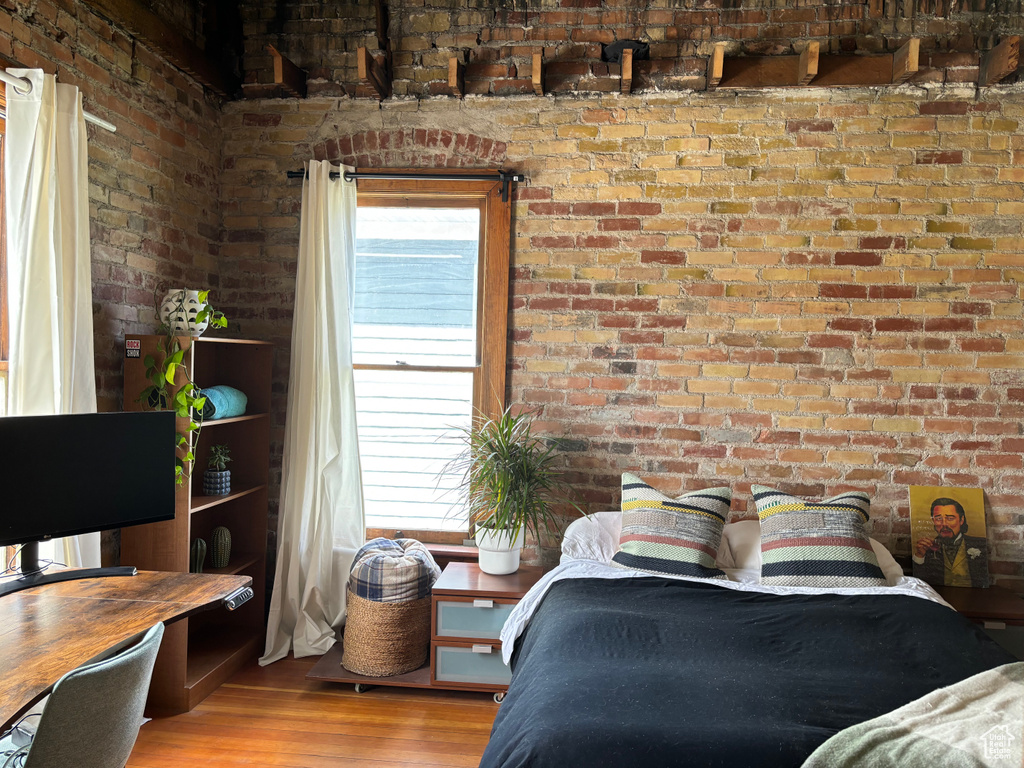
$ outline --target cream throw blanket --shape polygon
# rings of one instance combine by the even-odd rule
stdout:
[[[1024,764],[1024,661],[1002,666],[976,675],[949,687],[942,688],[887,714],[843,730],[821,745],[804,763],[803,768],[850,768],[866,766],[877,768],[916,766],[1019,768]]]

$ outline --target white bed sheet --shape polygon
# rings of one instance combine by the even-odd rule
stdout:
[[[615,579],[656,577],[654,574],[611,566],[594,560],[566,559],[563,555],[563,562],[545,575],[529,591],[513,610],[504,624],[501,634],[503,662],[508,665],[512,655],[515,641],[522,633],[547,590],[556,582],[566,579],[593,578]],[[744,578],[741,571],[731,575],[739,581],[665,575],[657,577],[707,583],[726,589],[779,595],[816,594],[886,595],[899,594],[928,600],[952,609],[931,586],[916,578],[904,576],[895,585],[882,587],[844,588],[819,588],[764,585]]]

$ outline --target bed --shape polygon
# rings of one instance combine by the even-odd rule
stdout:
[[[503,631],[504,651],[514,673],[480,766],[487,768],[542,768],[660,766],[800,766],[821,744],[840,731],[889,712],[940,688],[1015,660],[972,623],[955,613],[924,583],[888,569],[889,586],[836,590],[765,586],[745,568],[731,568],[730,581],[657,576],[612,566],[606,560],[614,529],[614,512],[603,518],[590,516],[587,536],[567,536],[562,564],[538,583],[512,614]],[[727,534],[721,551],[731,557]]]

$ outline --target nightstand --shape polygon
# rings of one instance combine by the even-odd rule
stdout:
[[[1019,659],[1024,659],[1024,599],[1015,593],[1004,588],[995,586],[984,589],[957,587],[935,586],[935,590],[958,612],[976,623],[981,624],[986,632],[1003,647]]]
[[[476,563],[454,562],[447,565],[432,589],[431,686],[496,692],[495,700],[500,701],[511,677],[511,671],[502,662],[499,636],[503,625],[515,606],[544,573],[540,568],[523,566],[513,574],[496,576],[483,573]]]
[[[341,666],[342,643],[336,643],[306,674],[307,679],[355,684],[356,691],[361,693],[377,686],[388,686],[493,692],[496,701],[502,701],[510,679],[510,670],[502,662],[499,636],[502,626],[514,607],[544,573],[540,567],[521,566],[514,574],[495,576],[483,573],[475,562],[449,562],[432,589],[431,645],[428,663],[419,669],[407,673],[380,678],[367,677],[350,672]]]

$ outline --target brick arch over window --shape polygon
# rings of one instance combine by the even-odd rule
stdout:
[[[404,130],[367,131],[322,142],[313,147],[315,159],[365,168],[412,167],[435,168],[489,167],[503,164],[506,158],[507,143],[469,133],[458,133],[441,129],[406,129]]]

